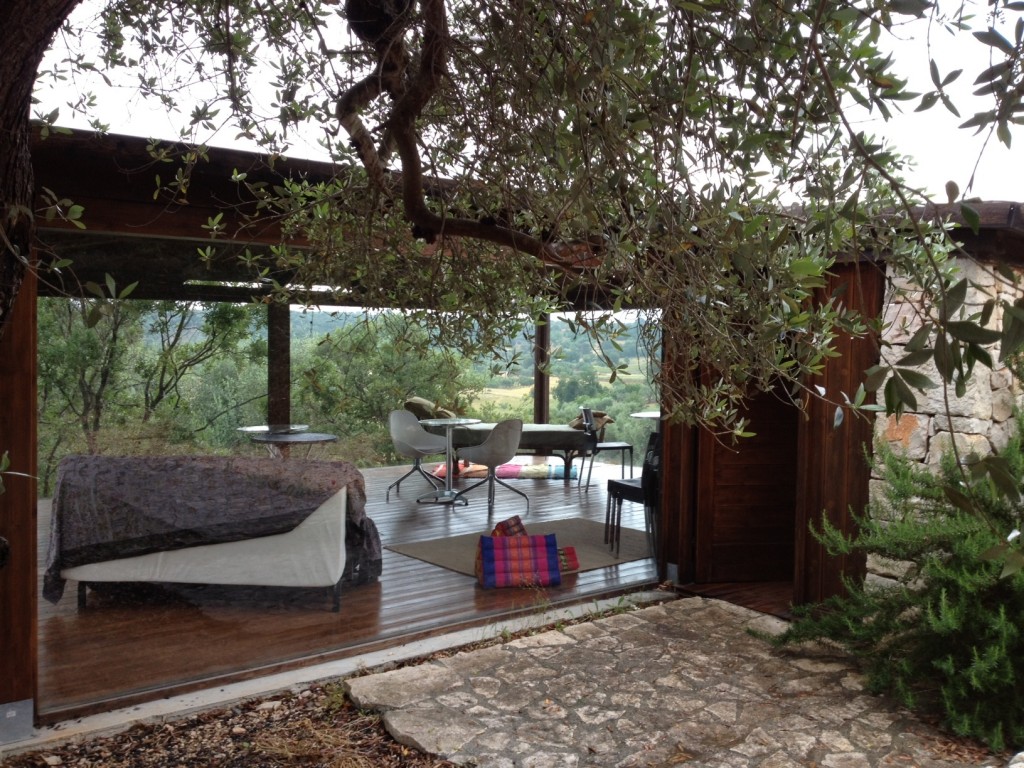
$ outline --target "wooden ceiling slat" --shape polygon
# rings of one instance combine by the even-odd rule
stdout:
[[[165,184],[175,176],[179,164],[155,162],[148,151],[149,139],[78,131],[36,137],[32,152],[38,190],[46,189],[85,208],[84,231],[65,221],[41,221],[41,252],[45,257],[49,241],[57,258],[74,258],[74,276],[65,281],[64,289],[111,274],[119,286],[139,281],[135,296],[217,301],[225,296],[250,295],[236,286],[197,286],[187,281],[207,278],[224,282],[244,283],[252,280],[252,270],[227,254],[239,254],[245,248],[280,244],[282,234],[271,216],[254,222],[245,215],[255,212],[256,200],[247,197],[246,186],[232,181],[233,171],[246,172],[248,182],[280,183],[285,178],[305,178],[314,183],[331,179],[339,169],[334,164],[281,158],[228,149],[210,149],[192,171],[187,205],[154,196],[157,173]],[[976,236],[963,226],[957,233],[976,259],[1024,263],[1024,214],[1018,202],[981,202],[970,204],[979,216],[982,231]],[[569,276],[569,302],[578,307],[611,306],[611,286],[599,288]],[[960,206],[929,206],[920,211],[923,217],[949,217],[964,224]],[[73,243],[68,237],[87,239],[99,235],[116,236],[131,245],[115,246],[108,239],[103,248]],[[226,255],[222,262],[214,266],[202,264],[198,249],[209,244]],[[221,213],[225,236],[212,240],[204,225]],[[40,289],[43,294],[60,291],[51,284]],[[443,188],[445,180],[432,180],[431,188]],[[62,231],[74,233],[60,240],[55,233]],[[333,303],[328,294],[315,294],[327,303]],[[37,201],[41,209],[46,204],[41,194]],[[175,152],[188,150],[180,145]]]

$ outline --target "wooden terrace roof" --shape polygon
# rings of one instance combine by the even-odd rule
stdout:
[[[75,130],[49,133],[44,140],[37,131],[32,150],[39,211],[48,207],[47,191],[84,208],[85,230],[59,217],[38,220],[39,256],[44,265],[66,259],[74,262],[53,280],[45,272],[39,287],[39,295],[83,295],[82,286],[89,281],[102,285],[109,274],[119,287],[138,282],[132,298],[207,301],[248,301],[271,293],[271,279],[287,287],[295,275],[277,265],[269,249],[283,240],[274,216],[253,217],[258,203],[245,184],[279,185],[284,179],[328,182],[346,169],[331,162],[301,160],[230,149],[210,148],[192,168],[185,200],[174,196],[167,185],[175,176],[189,147],[166,142],[154,145],[166,149],[167,161],[154,160],[150,150],[153,141],[138,137]],[[569,302],[582,307],[610,301],[601,289],[570,276]],[[296,285],[297,303],[344,305],[344,300],[328,291],[307,290]],[[590,245],[566,245],[562,251],[573,254],[581,277],[597,263]],[[437,179],[428,181],[427,194],[443,194],[449,183]],[[211,238],[208,223],[220,215],[224,229],[220,237]],[[202,260],[199,251],[210,245],[217,251],[213,261]],[[247,265],[237,257],[247,250],[257,258]],[[291,240],[289,246],[301,249],[305,243]],[[244,174],[246,184],[231,180]],[[165,188],[158,191],[158,176]],[[261,267],[269,271],[259,279]]]

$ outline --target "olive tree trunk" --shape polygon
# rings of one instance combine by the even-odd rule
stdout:
[[[0,30],[4,30],[4,55],[0,57],[0,181],[0,336],[4,333],[12,305],[22,283],[29,259],[33,226],[33,181],[30,151],[30,114],[32,89],[41,60],[55,33],[71,11],[82,0],[0,0]]]

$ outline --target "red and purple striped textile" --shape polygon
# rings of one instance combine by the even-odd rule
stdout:
[[[497,523],[491,533],[491,536],[522,536],[528,534],[520,516],[516,515],[512,517]]]
[[[561,584],[560,560],[555,534],[544,535],[508,536],[480,536],[476,568],[479,583],[483,588],[549,586]]]

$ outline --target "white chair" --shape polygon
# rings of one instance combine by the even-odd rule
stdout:
[[[436,489],[440,488],[433,477],[422,469],[422,459],[427,456],[446,453],[447,447],[446,438],[426,431],[412,412],[402,409],[391,411],[389,419],[389,427],[395,450],[402,456],[413,459],[413,467],[405,474],[388,487],[386,493],[386,501],[389,501],[390,490],[394,488],[400,492],[400,483],[411,475],[418,472]]]
[[[512,419],[497,423],[484,442],[479,445],[462,448],[458,451],[459,458],[486,466],[488,470],[486,477],[458,493],[455,498],[457,500],[484,483],[488,483],[488,511],[489,515],[493,512],[495,492],[495,482],[522,496],[527,502],[526,514],[529,514],[530,499],[526,494],[496,477],[496,468],[512,459],[518,450],[523,424],[522,420]]]

